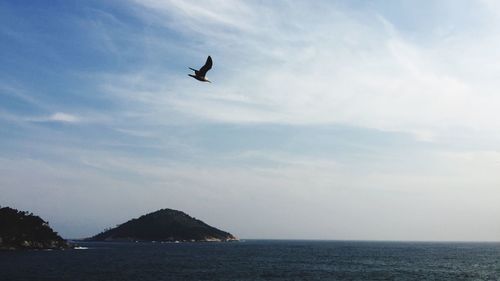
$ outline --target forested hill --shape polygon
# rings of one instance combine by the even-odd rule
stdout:
[[[0,249],[60,249],[69,248],[68,243],[49,227],[48,223],[39,217],[30,213],[21,211],[8,207],[0,208]]]
[[[165,241],[169,242],[180,241],[202,242],[205,241],[233,241],[238,239],[231,234],[211,226],[180,211],[169,209],[163,209],[131,220],[116,227],[105,231],[86,240],[89,241]]]

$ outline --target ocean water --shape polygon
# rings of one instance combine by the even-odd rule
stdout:
[[[93,281],[118,280],[122,281],[135,280],[153,281],[164,280],[356,280],[500,280],[500,243],[428,243],[382,242],[306,241],[281,241],[249,240],[244,242],[228,243],[171,243],[167,244],[153,243],[78,243],[84,249],[61,251],[0,251],[0,281],[45,280],[82,280]]]

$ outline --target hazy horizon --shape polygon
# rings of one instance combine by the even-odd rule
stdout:
[[[35,1],[29,4],[8,0],[0,4],[0,205],[30,211],[48,221],[65,238],[86,238],[109,227],[162,208],[177,209],[242,238],[429,241],[500,241],[500,69],[497,65],[500,60],[500,3],[486,0],[468,1],[275,1],[271,2],[207,0],[203,2],[174,0],[78,1]],[[188,76],[190,67],[199,68],[210,54],[214,65],[207,75],[211,83],[201,83]]]

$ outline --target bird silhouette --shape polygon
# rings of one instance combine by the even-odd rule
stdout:
[[[188,75],[198,80],[203,82],[207,82],[211,83],[205,76],[208,71],[212,68],[212,59],[209,55],[204,65],[198,70],[194,69],[190,67],[188,68],[195,72],[195,75],[189,74]]]

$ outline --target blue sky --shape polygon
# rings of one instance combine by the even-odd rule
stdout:
[[[500,8],[495,1],[272,1],[205,1],[202,8],[193,1],[143,1],[36,1],[28,4],[17,1],[2,1],[0,9],[0,204],[38,213],[65,237],[86,237],[128,219],[161,208],[176,208],[244,238],[425,240],[497,240],[500,235],[500,208],[496,199],[500,198],[500,157],[498,63]],[[200,67],[209,54],[215,62],[207,77],[214,83],[200,83],[188,77],[188,67]]]

